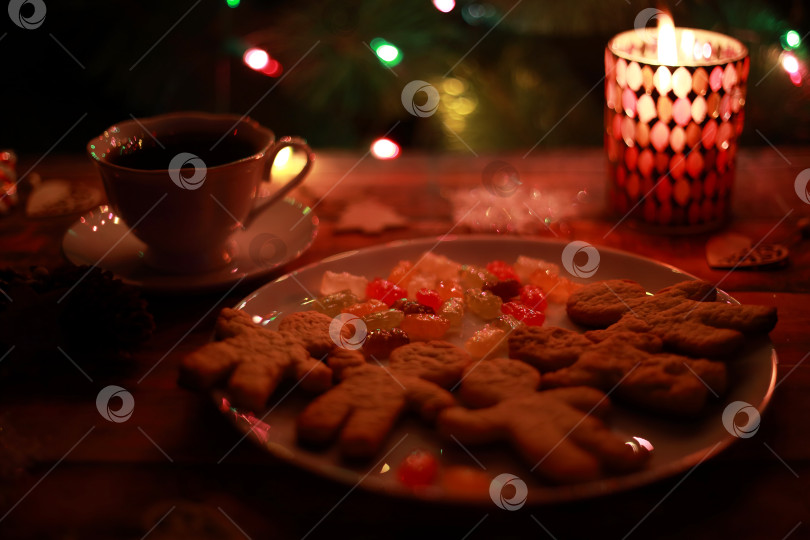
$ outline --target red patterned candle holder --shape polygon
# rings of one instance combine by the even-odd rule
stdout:
[[[742,131],[749,60],[747,49],[737,40],[715,32],[681,28],[670,28],[668,35],[670,43],[664,43],[664,28],[659,29],[660,40],[650,36],[657,32],[633,30],[616,35],[608,44],[605,55],[606,77],[605,144],[609,162],[612,208],[620,215],[669,232],[691,232],[715,228],[727,220],[734,175],[737,138]],[[678,47],[666,52],[664,47]]]

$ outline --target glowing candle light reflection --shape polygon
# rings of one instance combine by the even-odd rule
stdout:
[[[658,60],[661,64],[668,65],[676,65],[678,62],[678,57],[675,33],[675,29],[673,19],[668,14],[662,13],[658,20]]]

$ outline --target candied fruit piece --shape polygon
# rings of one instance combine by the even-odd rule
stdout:
[[[328,295],[316,298],[312,305],[314,309],[331,317],[335,317],[342,312],[343,309],[358,303],[358,297],[349,290],[343,290]]]
[[[460,298],[453,297],[444,302],[437,312],[439,316],[443,317],[449,321],[451,330],[457,330],[461,328],[463,322],[464,310],[464,304],[462,299]]]
[[[389,310],[374,312],[362,317],[364,323],[365,323],[368,331],[377,330],[389,330],[399,326],[404,317],[404,313],[402,311],[394,309],[387,309]]]
[[[418,291],[423,288],[434,289],[438,281],[435,275],[429,274],[419,274],[413,276],[409,282],[407,288],[407,297],[414,300]]]
[[[511,315],[504,314],[491,322],[490,325],[496,328],[498,328],[510,333],[516,330],[527,327],[525,323]]]
[[[389,330],[373,330],[367,334],[363,346],[363,351],[366,357],[373,357],[378,360],[388,358],[393,350],[406,344],[410,343],[409,336],[402,330],[398,328],[394,328]]]
[[[478,359],[489,357],[505,356],[507,353],[507,332],[491,325],[487,325],[475,332],[465,343],[465,348],[472,357]]]
[[[529,326],[542,326],[545,321],[545,317],[544,313],[532,309],[522,304],[511,302],[502,304],[501,309],[504,314],[510,315],[522,321]]]
[[[426,252],[414,265],[414,271],[419,274],[426,274],[435,276],[437,279],[446,280],[452,279],[456,277],[460,268],[460,264],[444,256],[430,252]]]
[[[567,302],[568,296],[583,285],[571,281],[563,276],[550,274],[548,271],[539,270],[530,276],[529,282],[542,288],[547,292],[546,296],[547,300],[556,303],[563,303]]]
[[[366,298],[366,290],[368,283],[367,277],[354,275],[347,272],[337,273],[327,270],[323,275],[321,283],[320,292],[322,296],[330,295],[348,289],[360,300]]]
[[[413,263],[407,260],[403,260],[398,262],[396,266],[391,271],[387,280],[401,287],[406,289],[410,280],[414,274],[412,270],[413,268]]]
[[[438,292],[432,289],[422,288],[417,291],[415,298],[418,303],[430,307],[436,312],[441,306],[443,302]]]
[[[464,289],[457,280],[443,280],[438,282],[436,289],[443,301],[446,301],[452,297],[463,298],[464,293]]]
[[[407,333],[411,340],[416,341],[428,341],[441,339],[447,332],[450,326],[450,322],[441,316],[428,314],[414,314],[410,315],[406,315],[400,324],[400,328]]]
[[[433,314],[436,312],[431,307],[421,304],[415,301],[404,298],[398,300],[392,304],[391,308],[403,311],[406,315],[415,314]]]
[[[465,303],[469,311],[483,319],[487,320],[497,318],[501,313],[501,309],[502,302],[501,298],[488,291],[482,291],[479,287],[465,290]]]
[[[401,483],[408,487],[414,488],[431,484],[436,479],[438,471],[438,460],[432,453],[422,450],[414,450],[410,455],[406,457],[398,468],[397,475]]]
[[[366,291],[366,297],[370,299],[372,298],[380,300],[386,303],[386,305],[390,306],[398,299],[406,297],[407,293],[404,289],[389,281],[379,278],[375,278],[373,281],[369,282]]]
[[[483,289],[491,292],[506,302],[520,294],[521,285],[516,279],[507,279],[505,280],[500,280],[496,282],[486,282],[482,288]]]
[[[458,278],[462,288],[466,289],[483,287],[484,283],[497,281],[496,277],[484,268],[473,265],[463,265],[458,274]]]
[[[535,283],[529,279],[534,273],[540,271],[545,272],[548,276],[556,278],[560,274],[560,269],[558,265],[542,260],[521,255],[517,259],[513,267],[519,278],[523,283],[531,282],[542,287],[543,285],[539,283]],[[545,290],[549,290],[547,287]]]
[[[528,284],[521,288],[520,293],[520,300],[522,304],[536,311],[544,312],[547,308],[546,294],[542,288],[536,285]]]
[[[499,281],[503,281],[512,279],[517,281],[521,281],[519,277],[512,266],[501,260],[494,260],[486,265],[486,269],[495,276]]]
[[[354,304],[342,310],[342,312],[355,315],[359,317],[363,317],[369,314],[376,312],[387,310],[388,306],[382,301],[373,298],[365,302]]]

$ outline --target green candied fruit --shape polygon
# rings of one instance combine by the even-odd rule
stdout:
[[[463,265],[459,271],[459,281],[464,289],[479,289],[483,287],[484,283],[489,282],[493,283],[497,282],[497,278],[485,268],[473,265]]]
[[[362,318],[369,332],[376,330],[390,330],[399,326],[401,323],[405,315],[402,311],[394,309],[388,309],[390,310],[381,311],[368,314]]]
[[[358,298],[350,290],[346,289],[332,294],[316,298],[312,305],[314,309],[331,317],[335,317],[340,314],[343,309],[358,303]]]
[[[488,291],[483,291],[479,288],[472,288],[465,291],[465,303],[469,311],[481,318],[487,320],[498,318],[501,314],[501,309],[502,301],[499,297]]]
[[[503,314],[490,323],[493,327],[501,329],[509,333],[526,327],[525,323],[511,315]]]
[[[443,303],[438,312],[437,315],[443,317],[449,321],[451,330],[459,330],[462,324],[464,313],[464,303],[462,299],[457,297],[452,297]]]

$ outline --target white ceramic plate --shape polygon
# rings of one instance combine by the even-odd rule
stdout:
[[[487,496],[473,498],[445,490],[441,483],[415,492],[397,479],[396,469],[414,449],[427,450],[439,458],[441,470],[453,464],[479,468],[482,464],[491,479],[504,472],[514,474],[529,486],[526,504],[540,504],[592,497],[631,488],[679,473],[716,454],[735,440],[722,423],[723,409],[732,402],[743,401],[763,411],[773,391],[776,372],[776,357],[769,339],[763,338],[748,345],[741,357],[730,364],[730,390],[721,400],[711,405],[700,419],[693,421],[674,421],[617,405],[609,421],[611,428],[627,440],[634,436],[645,438],[655,446],[647,468],[639,472],[579,485],[555,486],[544,484],[532,476],[527,465],[504,445],[468,448],[475,459],[453,441],[442,440],[429,428],[415,419],[404,419],[390,436],[375,462],[357,466],[342,463],[334,447],[324,452],[313,451],[296,445],[294,426],[296,415],[306,403],[306,398],[294,392],[272,397],[270,412],[259,412],[258,417],[251,412],[232,408],[221,393],[216,395],[221,409],[239,429],[276,456],[292,464],[344,483],[392,495],[440,501],[493,504]],[[302,305],[318,292],[322,274],[327,270],[365,275],[370,278],[388,275],[390,269],[401,259],[416,260],[424,252],[430,250],[462,263],[483,264],[496,258],[512,262],[521,254],[560,264],[564,244],[560,242],[486,236],[460,236],[399,242],[337,255],[284,276],[262,287],[238,304],[238,308],[268,321],[267,326],[274,329],[279,316],[302,309]],[[694,277],[668,265],[616,250],[599,247],[600,262],[597,272],[587,281],[622,278],[638,281],[651,291]],[[564,306],[550,304],[546,324],[575,328],[565,314]]]
[[[213,271],[195,274],[171,274],[158,271],[146,265],[143,261],[145,246],[113,212],[109,206],[102,206],[84,215],[67,230],[63,238],[63,250],[68,260],[78,265],[95,265],[110,271],[124,282],[157,292],[188,292],[225,287],[241,279],[260,277],[297,258],[311,245],[317,233],[318,219],[310,208],[292,199],[288,198],[277,202],[260,213],[246,230],[236,232],[232,238],[235,249],[235,259],[228,265]]]

